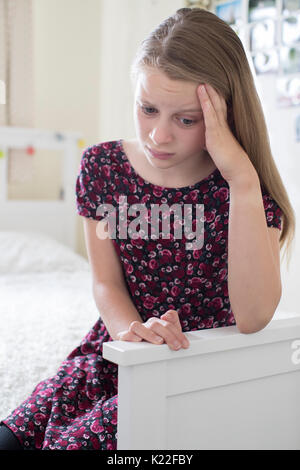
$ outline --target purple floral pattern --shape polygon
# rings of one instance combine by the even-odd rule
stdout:
[[[131,165],[123,149],[122,140],[101,143],[88,148],[83,153],[76,183],[77,210],[80,215],[97,220],[105,218],[96,210],[100,205],[110,204],[115,207],[118,218],[117,235],[112,241],[121,262],[125,282],[130,296],[144,321],[153,316],[159,317],[169,309],[177,309],[183,332],[234,325],[235,321],[230,305],[227,283],[227,261],[229,198],[229,186],[217,169],[207,177],[194,185],[181,188],[164,188],[146,181],[137,174]],[[39,383],[31,395],[3,421],[17,436],[26,449],[70,450],[97,449],[113,450],[117,448],[117,400],[118,366],[102,358],[102,347],[104,342],[112,340],[100,317],[79,346],[63,362],[56,375]],[[174,204],[191,204],[193,208],[198,204],[204,204],[204,243],[201,249],[187,250],[186,245],[189,241],[183,232],[181,239],[174,236],[174,229],[180,222],[176,216],[170,218],[170,238],[151,239],[151,233],[145,238],[145,231],[135,239],[128,236],[124,238],[118,236],[122,229],[140,214],[128,215],[128,205],[141,204],[145,207],[141,221],[149,223],[152,204],[160,205],[164,203],[170,206]],[[282,211],[274,200],[262,189],[262,195],[267,225],[281,229]],[[196,228],[196,217],[192,210],[189,214],[193,232]],[[164,216],[159,213],[159,233]],[[125,195],[128,203],[120,205]]]

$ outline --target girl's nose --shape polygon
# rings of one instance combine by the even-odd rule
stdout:
[[[172,138],[170,131],[165,127],[159,126],[158,128],[158,126],[151,130],[150,137],[155,144],[159,147],[160,145],[165,144],[171,142]]]

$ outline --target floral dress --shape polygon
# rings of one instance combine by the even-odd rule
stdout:
[[[145,180],[136,173],[124,151],[122,140],[101,143],[87,148],[83,153],[76,183],[77,211],[82,216],[101,221],[109,212],[101,212],[101,208],[114,209],[115,235],[112,242],[120,260],[128,293],[144,322],[154,316],[159,317],[169,309],[177,309],[183,332],[202,329],[223,327],[236,324],[229,300],[227,278],[228,225],[230,197],[229,186],[218,169],[194,185],[180,188],[160,187]],[[102,358],[103,343],[112,340],[100,316],[96,323],[83,339],[81,343],[62,363],[56,375],[40,382],[29,397],[3,421],[15,434],[25,449],[70,450],[98,449],[105,450],[117,450],[118,366]],[[163,204],[183,209],[183,203],[190,209],[183,221],[178,212],[172,218],[168,237],[155,237],[155,230],[147,231],[153,208]],[[193,249],[186,249],[190,240],[188,231],[179,237],[175,229],[179,225],[189,227],[195,232],[198,219],[194,209],[197,204],[204,209],[202,213],[202,244]],[[262,195],[267,225],[281,229],[282,211],[274,200],[262,189]],[[137,212],[130,213],[129,208],[142,208],[138,226],[130,223],[137,220]],[[160,235],[165,232],[160,230],[166,212],[158,213]]]

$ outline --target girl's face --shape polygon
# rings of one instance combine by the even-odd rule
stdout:
[[[172,80],[159,70],[147,67],[140,72],[137,80],[134,101],[134,119],[137,138],[141,148],[152,166],[158,169],[173,169],[180,174],[191,174],[195,170],[200,169],[203,159],[203,149],[205,149],[205,131],[204,120],[199,99],[196,90],[198,85],[192,82]],[[174,155],[167,159],[159,159],[151,154],[150,149],[160,153],[170,153]]]

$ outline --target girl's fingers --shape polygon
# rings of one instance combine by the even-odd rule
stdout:
[[[209,101],[211,104],[211,110],[213,110],[217,119],[221,123],[224,118],[224,116],[226,120],[227,114],[227,106],[225,100],[210,84],[206,83],[205,86],[205,91],[203,92],[199,91],[200,95],[201,96],[203,100]]]
[[[168,321],[174,322],[178,322],[176,321],[179,320],[179,319],[177,311],[173,310],[169,310],[162,315],[161,314],[161,318],[168,319]]]
[[[182,331],[181,326],[176,324],[169,321],[168,322],[165,316],[165,322],[156,321],[149,325],[149,329],[150,328],[157,334],[163,338],[170,348],[176,350],[183,346],[184,347],[188,347],[188,341]]]
[[[118,334],[118,340],[124,341],[128,341],[137,342],[142,341],[142,338],[134,333],[128,330],[125,331]]]
[[[211,101],[216,112],[218,112],[222,111],[222,107],[221,98],[217,91],[210,85],[208,84],[206,84],[206,91]]]
[[[205,124],[205,128],[212,128],[216,125],[217,119],[217,115],[207,90],[202,84],[198,88],[199,99],[203,113]]]
[[[180,324],[178,312],[174,310],[169,310],[164,314],[163,314],[160,318],[173,324],[180,328],[181,331],[181,324]]]
[[[132,333],[134,333],[146,341],[155,344],[163,344],[165,341],[171,349],[177,350],[181,347],[187,348],[189,346],[189,342],[185,336],[182,332],[180,325],[180,328],[172,322],[162,319],[163,320],[152,317],[144,323],[136,321],[132,322],[129,329]],[[168,315],[172,315],[178,318],[178,315],[176,311],[168,311]]]
[[[136,321],[135,321],[131,323],[129,330],[130,332],[135,333],[142,339],[143,339],[151,343],[158,344],[162,344],[164,341],[164,339],[153,331],[145,326],[144,324]]]
[[[181,333],[180,338],[178,338],[183,346],[186,347],[190,346],[189,345],[189,342],[185,335],[182,332],[181,324],[180,323],[179,319],[178,312],[174,310],[170,310],[161,316],[161,318],[172,323],[178,327],[179,325],[179,329]]]
[[[142,341],[142,338],[141,337],[134,334],[132,337],[133,338],[129,340],[131,341],[138,342]]]

